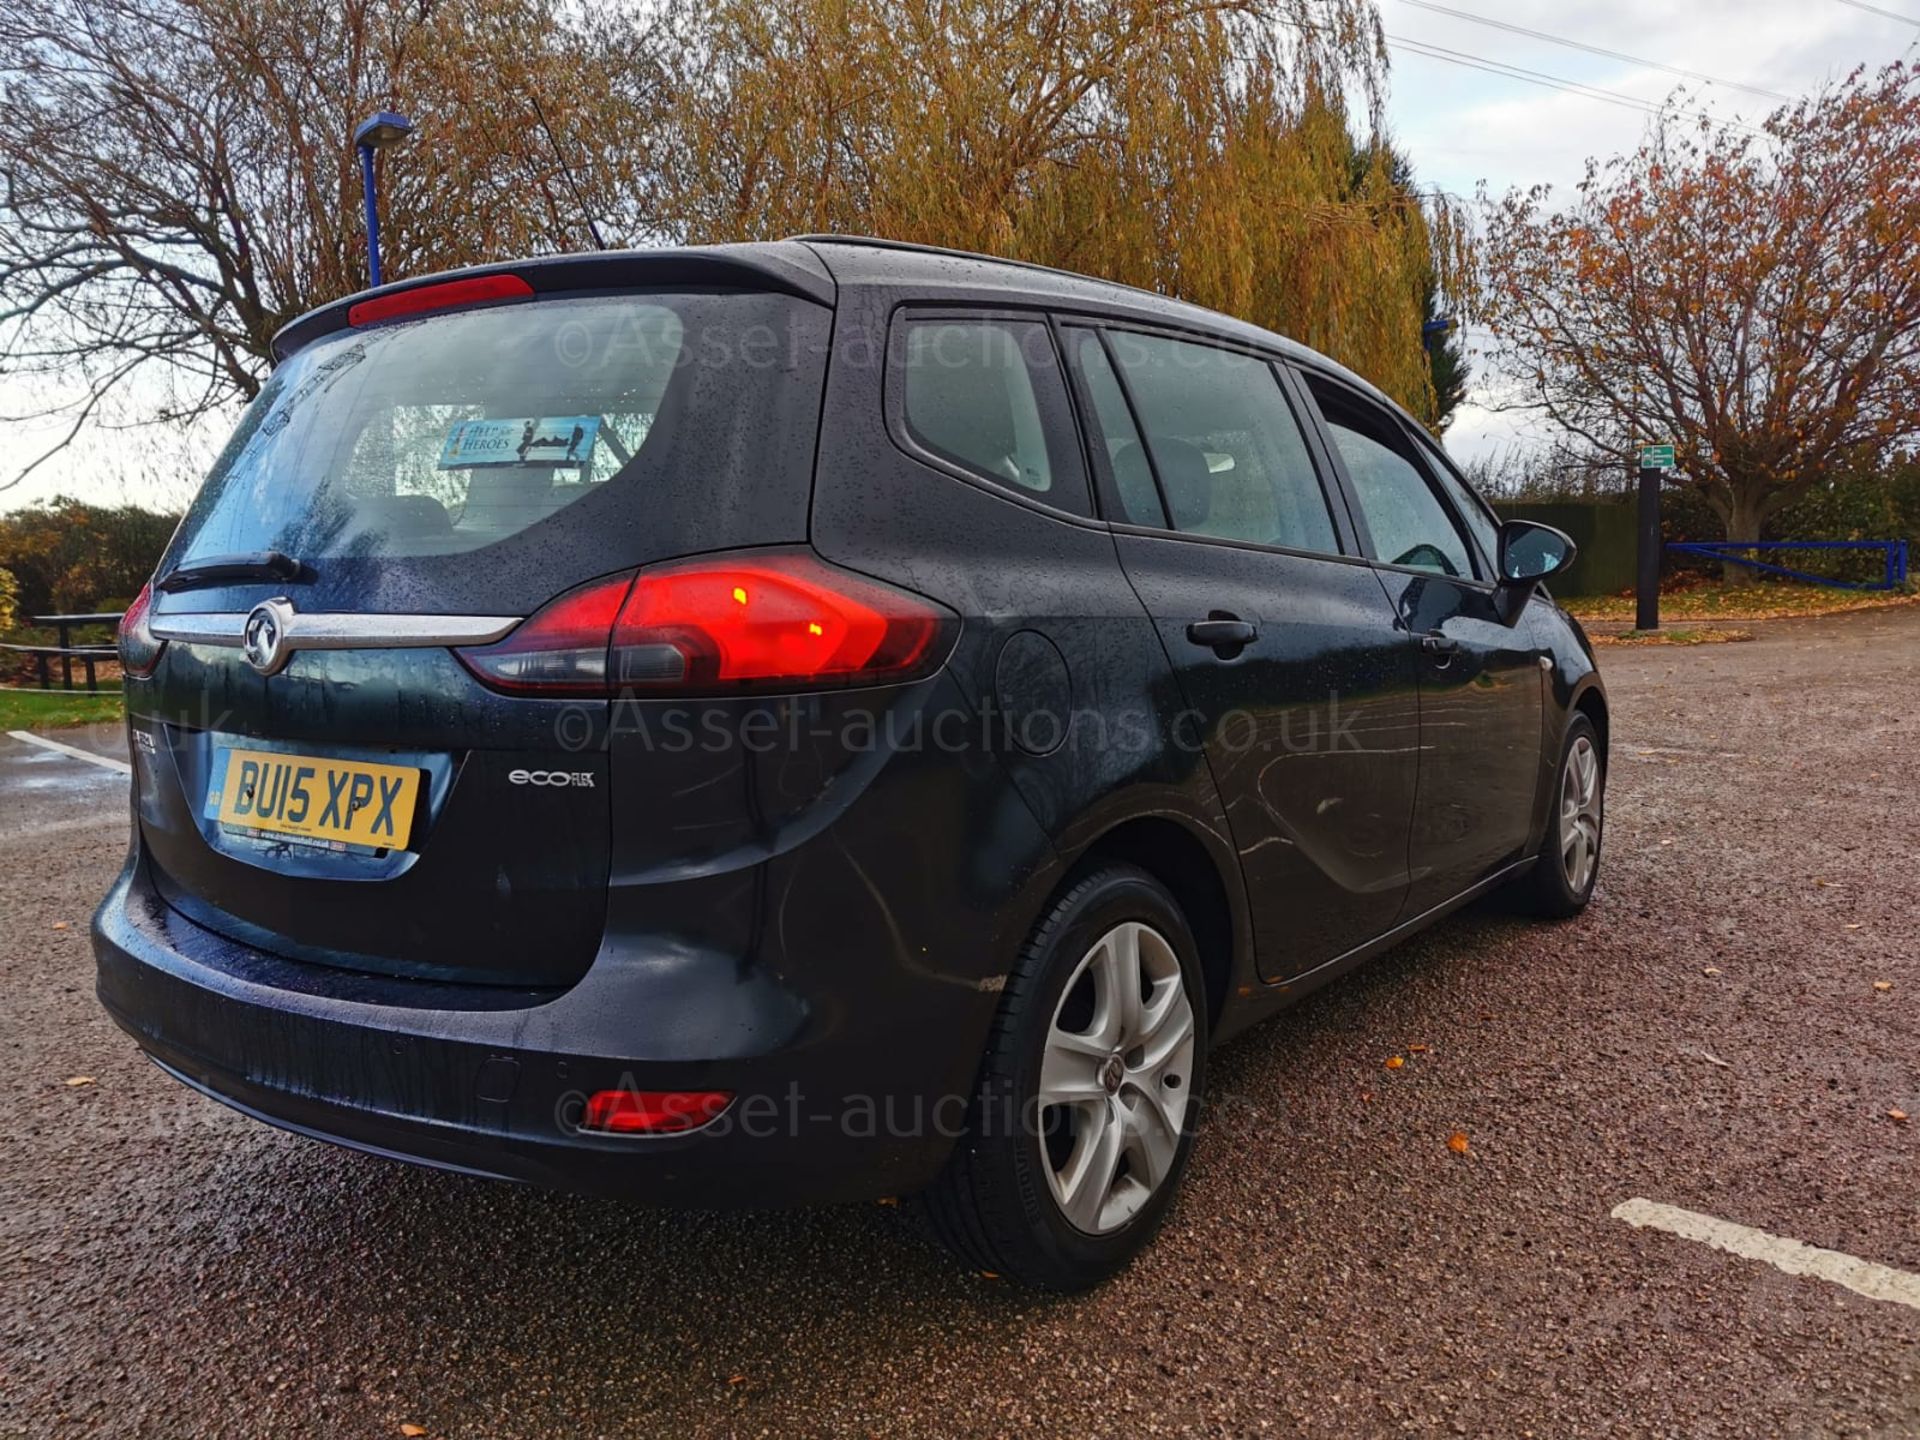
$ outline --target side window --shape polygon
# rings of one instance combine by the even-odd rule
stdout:
[[[1468,578],[1476,576],[1464,537],[1430,483],[1391,414],[1310,376],[1308,384],[1326,419],[1332,439],[1341,456],[1371,537],[1373,557],[1383,563]]]
[[[907,434],[919,448],[993,483],[1078,514],[1091,513],[1070,410],[1048,330],[1044,323],[1014,320],[908,319],[898,351],[902,418]]]
[[[1134,332],[1111,332],[1112,351],[1139,418],[1174,528],[1184,532],[1323,553],[1340,552],[1331,514],[1301,429],[1268,362],[1223,349]]]
[[[1069,347],[1092,410],[1091,443],[1105,451],[1120,509],[1118,518],[1133,524],[1163,528],[1168,524],[1153,474],[1125,397],[1098,333],[1087,330],[1069,330]]]
[[[1428,461],[1428,466],[1456,511],[1464,520],[1469,533],[1475,540],[1490,576],[1499,556],[1499,521],[1490,508],[1464,480],[1434,444],[1423,439],[1421,448]]]

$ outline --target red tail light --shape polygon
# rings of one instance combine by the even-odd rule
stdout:
[[[949,616],[929,600],[833,567],[804,550],[763,550],[674,562],[582,586],[550,604],[500,643],[458,653],[483,681],[500,689],[529,694],[672,694],[815,688],[901,681],[926,672],[939,661],[939,641]]]
[[[732,1091],[687,1092],[652,1092],[623,1089],[597,1092],[588,1099],[581,1122],[582,1129],[621,1134],[659,1134],[682,1133],[702,1128],[718,1118],[734,1100]]]
[[[477,677],[494,688],[515,694],[592,697],[609,695],[608,666],[609,645],[617,617],[634,579],[631,571],[589,582],[555,598],[501,641],[485,647],[463,649],[455,652]]]
[[[152,588],[149,584],[144,587],[122,617],[117,630],[116,641],[123,673],[134,678],[146,678],[154,672],[166,643],[152,635],[149,621],[152,599]]]
[[[352,305],[348,312],[349,324],[356,327],[440,309],[525,298],[535,293],[522,277],[510,274],[494,274],[447,281],[375,297]]]

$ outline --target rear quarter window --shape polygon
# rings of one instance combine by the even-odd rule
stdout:
[[[1048,327],[1042,322],[1011,319],[907,316],[895,328],[890,398],[895,436],[907,450],[1024,497],[1080,515],[1092,513],[1069,402]]]

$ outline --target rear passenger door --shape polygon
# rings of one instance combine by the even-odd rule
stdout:
[[[1491,540],[1491,517],[1474,524],[1446,491],[1458,481],[1435,466],[1396,414],[1341,382],[1311,373],[1305,383],[1327,426],[1367,551],[1392,602],[1400,626],[1420,647],[1420,770],[1410,849],[1409,917],[1444,902],[1521,857],[1529,840],[1540,760],[1543,689],[1540,647],[1523,616],[1510,625],[1501,613],[1490,555],[1482,553],[1482,535]]]
[[[1262,357],[1164,334],[1068,324],[1063,330],[1104,509],[1113,524],[1121,563],[1156,627],[1181,690],[1170,720],[1175,745],[1203,752],[1219,788],[1248,891],[1261,973],[1271,981],[1302,975],[1379,935],[1395,923],[1407,887],[1406,850],[1416,779],[1416,653],[1318,475],[1286,380]]]

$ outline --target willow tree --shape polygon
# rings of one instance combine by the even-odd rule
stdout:
[[[1421,339],[1424,276],[1436,271],[1450,294],[1463,286],[1466,231],[1457,212],[1397,185],[1389,149],[1371,141],[1386,71],[1382,36],[1371,0],[798,0],[775,8],[748,0],[686,0],[672,11],[669,129],[650,150],[649,197],[661,231],[693,241],[743,240],[821,229],[951,245],[1075,269],[1189,299],[1289,333],[1349,364],[1426,417],[1434,414],[1433,386]],[[1356,171],[1346,94],[1363,98],[1366,160]]]

